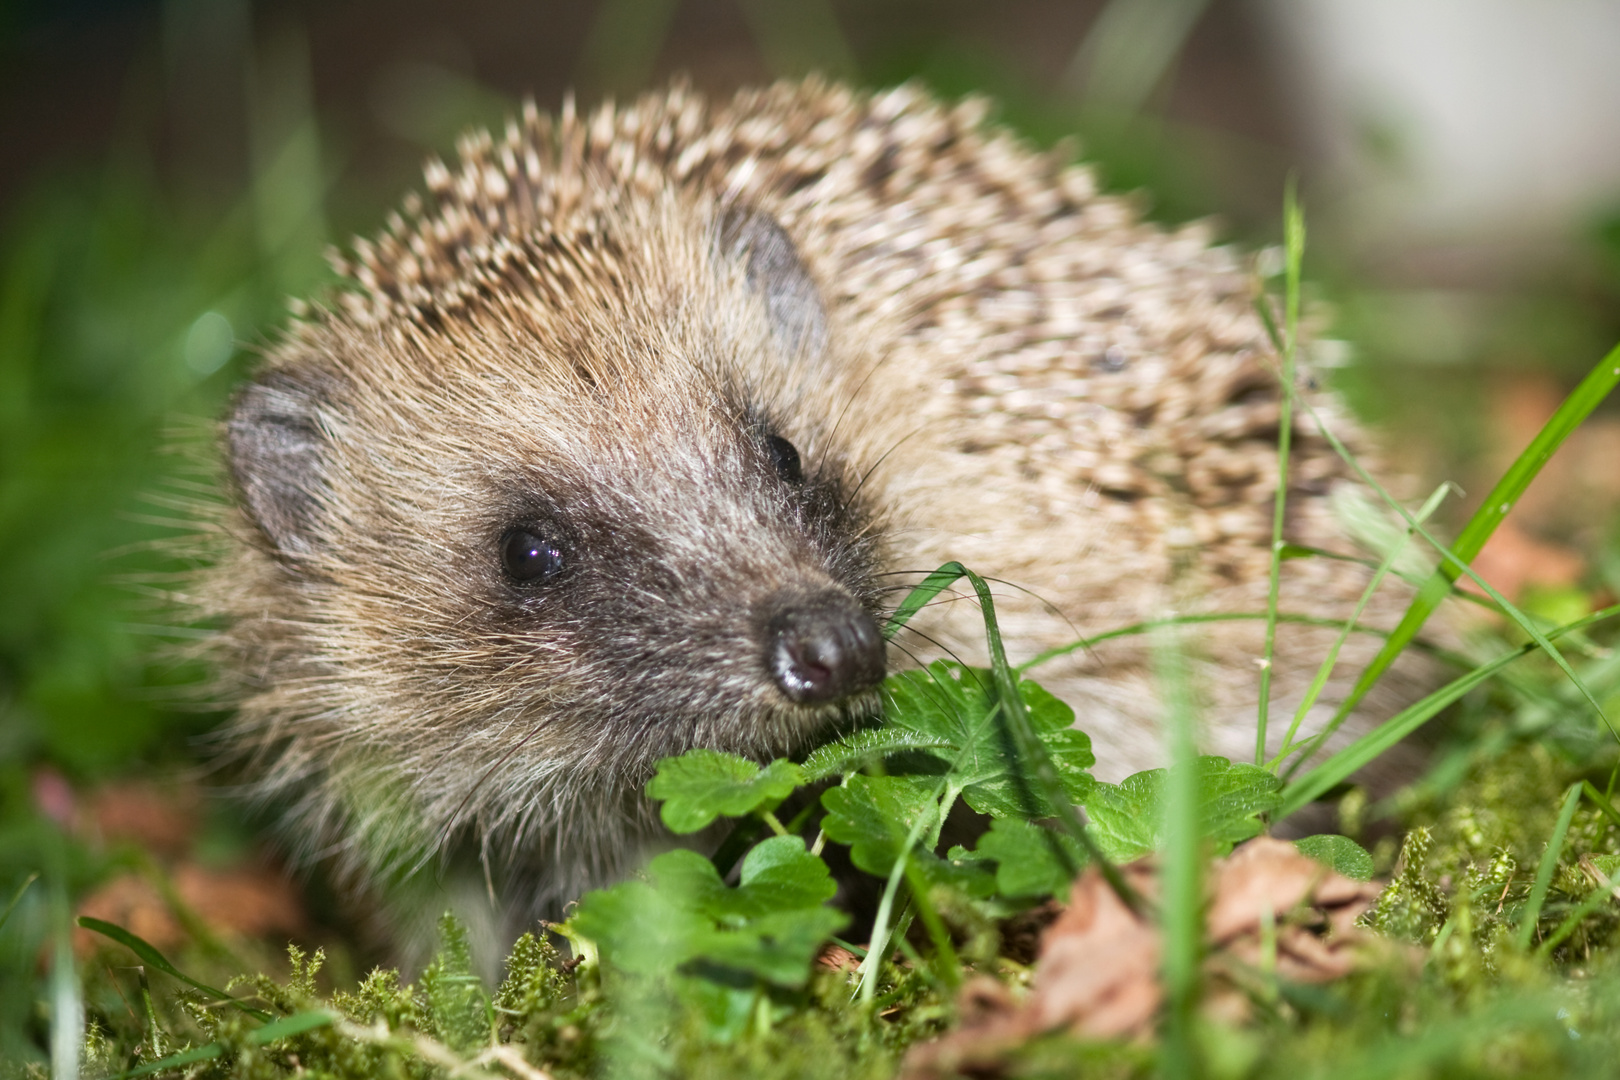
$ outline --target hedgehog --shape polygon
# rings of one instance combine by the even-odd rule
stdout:
[[[671,842],[643,790],[659,759],[703,746],[763,760],[797,753],[878,713],[884,672],[938,655],[985,663],[982,616],[968,596],[933,603],[889,646],[881,618],[924,573],[953,559],[996,581],[998,619],[1016,661],[1103,631],[1172,614],[1265,611],[1280,418],[1278,358],[1254,309],[1254,268],[1201,225],[1156,227],[1062,151],[1040,153],[989,120],[985,101],[938,102],[914,84],[871,94],[811,79],[710,101],[683,85],[581,115],[568,101],[555,119],[527,105],[502,133],[464,137],[456,168],[435,161],[380,236],[334,258],[342,285],[302,311],[236,398],[221,426],[233,500],[202,603],[223,625],[214,645],[236,712],[228,743],[251,760],[254,794],[275,806],[294,850],[327,862],[404,937],[449,902],[493,940],[516,932]],[[1106,778],[1161,763],[1150,646],[1129,636],[1045,663],[1036,677],[1075,710]],[[1252,756],[1260,623],[1219,622],[1185,645],[1195,662],[1205,751]],[[1353,554],[1339,506],[1362,495],[1350,470],[1303,417],[1293,431],[1285,537],[1296,545]],[[1328,619],[1347,615],[1369,575],[1354,559],[1286,562],[1280,608]],[[1278,712],[1298,701],[1331,631],[1283,625],[1272,680]],[[1327,391],[1301,389],[1352,446],[1366,442]],[[1345,660],[1368,655],[1353,636]]]

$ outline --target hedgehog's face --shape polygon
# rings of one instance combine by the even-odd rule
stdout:
[[[757,349],[781,354],[770,363],[812,367],[828,336],[810,280],[775,222],[749,214],[724,216],[716,229],[720,252],[737,260],[752,317],[694,315],[569,324],[570,337],[533,335],[515,318],[380,337],[336,330],[301,359],[272,368],[241,394],[228,424],[229,452],[242,503],[259,536],[257,567],[279,610],[278,647],[292,658],[281,675],[312,687],[300,708],[331,731],[417,758],[543,774],[559,769],[638,780],[659,757],[703,745],[762,757],[798,749],[834,721],[871,710],[884,671],[873,522],[859,500],[857,465],[838,454],[826,418],[778,420],[783,379],[758,377]]]

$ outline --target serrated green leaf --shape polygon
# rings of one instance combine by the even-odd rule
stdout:
[[[1215,842],[1215,854],[1225,854],[1237,843],[1259,834],[1263,826],[1257,816],[1275,809],[1280,803],[1280,780],[1267,770],[1251,764],[1233,763],[1222,757],[1206,756],[1198,758],[1199,814],[1206,836]],[[1097,782],[1085,807],[1098,843],[1111,860],[1130,861],[1160,848],[1163,838],[1165,769],[1156,769],[1134,774],[1117,785]]]
[[[942,887],[975,899],[988,899],[996,895],[997,887],[993,863],[974,852],[967,852],[959,846],[954,846],[945,858],[923,851],[914,850],[910,855],[911,864],[931,887]]]
[[[976,811],[998,818],[1040,819],[1054,816],[1057,810],[1035,783],[1021,772],[1009,769],[1000,775],[968,785],[963,791],[963,799]],[[1045,744],[1065,793],[1073,804],[1082,806],[1090,795],[1095,782],[1088,770],[1094,759],[1086,733],[1071,729],[1042,733],[1038,737]]]
[[[1372,857],[1365,849],[1349,838],[1341,835],[1325,834],[1302,838],[1294,841],[1295,846],[1302,854],[1331,868],[1337,872],[1353,880],[1366,882],[1371,879],[1374,868]]]
[[[993,822],[990,830],[978,842],[975,854],[996,862],[995,882],[998,892],[1007,897],[1030,897],[1054,895],[1066,900],[1069,887],[1075,875],[1088,861],[1086,853],[1079,843],[1067,835],[1013,818],[1003,818]]]
[[[817,749],[808,756],[801,767],[806,782],[813,782],[833,776],[854,772],[869,764],[908,750],[948,750],[951,744],[943,738],[900,727],[887,726],[860,730]]]
[[[937,842],[940,825],[937,781],[930,777],[876,777],[856,774],[842,787],[832,788],[822,794],[822,804],[828,812],[821,825],[829,838],[850,847],[853,864],[867,872],[884,878],[889,874],[914,826],[922,822],[917,849],[931,852]]]
[[[1009,731],[996,713],[995,683],[990,671],[939,660],[924,670],[900,672],[886,680],[888,726],[947,744],[937,755],[942,762],[955,764],[949,781],[973,809],[996,817],[1013,816],[1036,819],[1054,816],[1056,809],[1017,760]],[[1087,734],[1073,728],[1074,711],[1033,682],[1024,679],[1017,685],[1032,728],[1052,758],[1069,800],[1083,803],[1094,782],[1088,771],[1095,761]]]
[[[777,760],[764,767],[739,756],[707,749],[695,749],[677,757],[665,758],[658,763],[656,774],[647,785],[648,796],[663,801],[659,816],[673,833],[684,834],[699,831],[720,816],[741,817],[761,808],[772,809],[805,781],[799,766],[785,760]]]

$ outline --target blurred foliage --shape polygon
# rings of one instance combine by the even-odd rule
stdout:
[[[250,353],[282,316],[286,294],[315,288],[323,276],[323,184],[306,87],[262,85],[256,131],[265,151],[253,186],[221,201],[201,200],[162,174],[145,144],[141,96],[135,92],[123,135],[95,166],[50,166],[6,212],[0,231],[0,615],[0,890],[9,893],[31,872],[45,869],[48,880],[26,894],[0,938],[0,1060],[41,1045],[30,973],[58,908],[109,870],[109,855],[66,839],[60,828],[75,811],[71,791],[120,773],[173,770],[193,759],[191,740],[218,719],[187,692],[201,676],[174,648],[191,634],[165,606],[161,592],[195,563],[195,545],[183,543],[214,485],[205,458],[211,424]]]

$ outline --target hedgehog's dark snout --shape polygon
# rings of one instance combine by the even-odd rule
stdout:
[[[808,597],[777,598],[768,605],[769,617],[765,620],[766,664],[776,685],[789,700],[801,704],[825,704],[876,686],[885,675],[885,644],[874,618],[850,598],[830,593]]]

